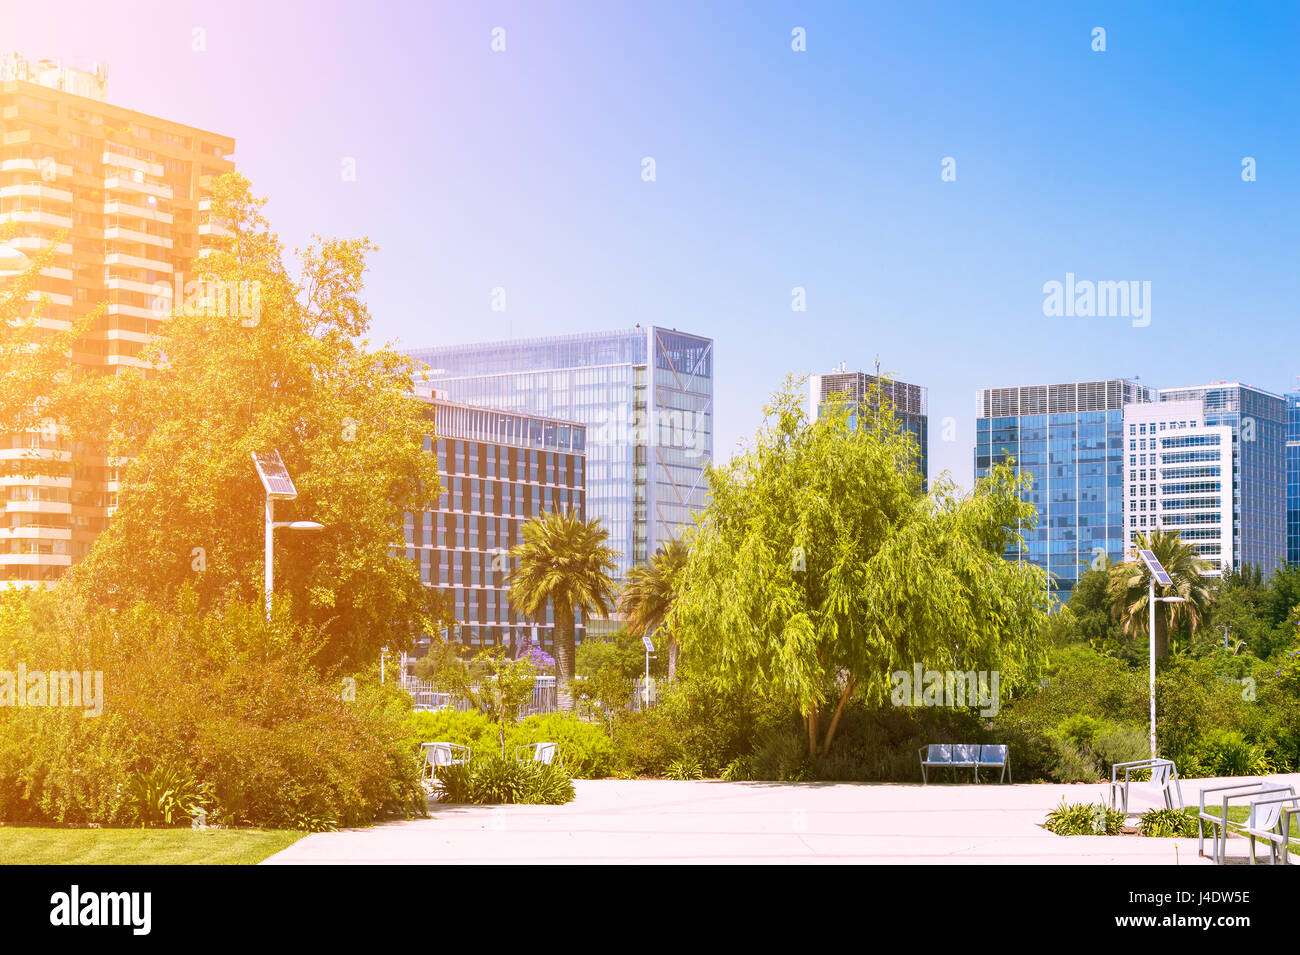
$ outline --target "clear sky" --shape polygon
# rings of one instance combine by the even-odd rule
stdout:
[[[1154,386],[1240,379],[1279,392],[1296,386],[1300,224],[1300,6],[1296,3],[618,3],[154,2],[0,0],[0,48],[83,68],[107,61],[111,101],[236,137],[238,166],[270,200],[269,217],[289,247],[315,234],[369,236],[379,245],[367,286],[377,340],[417,346],[659,323],[716,339],[716,457],[723,458],[759,425],[763,400],[788,372],[880,367],[930,390],[931,474],[949,469],[963,486],[970,482],[976,388],[1133,375]],[[1114,317],[1045,317],[1043,284],[1078,280],[1151,282],[1150,325]],[[806,288],[807,312],[792,311],[792,288]],[[1255,158],[1257,181],[1242,181],[1242,158]],[[491,310],[493,288],[506,289],[506,312]],[[656,181],[642,180],[642,158],[654,157]],[[955,159],[956,181],[941,180],[943,158]],[[505,29],[505,51],[492,52],[493,28]],[[805,29],[806,51],[792,50],[794,28]],[[1094,51],[1093,28],[1105,28],[1105,52]],[[356,181],[344,180],[344,161],[355,160]]]

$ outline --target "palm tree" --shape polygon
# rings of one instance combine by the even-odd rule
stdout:
[[[1203,573],[1210,565],[1198,557],[1194,546],[1183,542],[1178,533],[1158,529],[1148,534],[1137,534],[1133,550],[1150,549],[1171,577],[1172,585],[1167,587],[1157,585],[1157,596],[1177,596],[1185,599],[1181,603],[1157,602],[1155,621],[1156,657],[1165,657],[1169,651],[1169,631],[1186,623],[1194,634],[1205,621],[1212,599],[1212,592]],[[1149,627],[1149,572],[1142,561],[1136,559],[1112,565],[1107,589],[1113,617],[1121,622],[1125,633],[1133,637],[1146,633]]]
[[[627,628],[632,632],[644,636],[662,626],[668,617],[675,599],[689,552],[688,548],[680,539],[670,538],[660,546],[648,564],[632,568],[619,599],[619,609],[626,617]],[[674,634],[670,632],[668,636],[668,680],[675,681],[678,653],[678,643]]]
[[[609,533],[601,527],[598,517],[588,523],[569,511],[563,514],[553,511],[535,517],[523,526],[523,542],[511,551],[517,565],[509,578],[509,601],[518,612],[537,620],[549,602],[553,611],[555,652],[557,667],[557,700],[562,709],[570,709],[573,701],[568,687],[575,673],[575,611],[608,613],[616,597],[616,591],[611,575],[616,568],[614,551],[604,545]]]

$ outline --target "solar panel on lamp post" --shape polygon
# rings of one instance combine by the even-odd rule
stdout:
[[[265,605],[267,620],[271,620],[273,588],[273,536],[276,529],[284,529],[311,532],[323,530],[323,525],[313,521],[298,521],[278,522],[274,521],[274,501],[279,500],[294,500],[298,495],[278,452],[273,451],[252,454],[260,479],[266,492],[265,513]]]

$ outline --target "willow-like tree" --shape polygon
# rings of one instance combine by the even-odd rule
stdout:
[[[1002,688],[1022,678],[1041,660],[1048,598],[1044,573],[1032,564],[1005,561],[1002,554],[1019,543],[1017,525],[1033,526],[1035,509],[1020,498],[1028,479],[999,466],[968,495],[960,497],[949,480],[941,479],[924,495],[912,436],[900,428],[889,402],[877,395],[867,401],[873,413],[860,421],[853,408],[833,399],[813,423],[803,409],[807,391],[790,379],[766,409],[766,420],[749,451],[708,472],[711,499],[700,520],[673,613],[684,648],[703,676],[719,688],[748,692],[793,705],[804,718],[810,757],[827,753],[849,700],[880,702],[887,698],[893,673],[920,663],[928,670],[1000,670]]]
[[[1182,540],[1179,533],[1156,529],[1151,532],[1136,534],[1131,560],[1110,565],[1107,591],[1113,618],[1120,622],[1126,635],[1136,638],[1147,634],[1150,628],[1149,595],[1150,574],[1144,562],[1137,559],[1136,550],[1150,549],[1171,577],[1171,586],[1156,586],[1156,597],[1174,596],[1184,598],[1178,602],[1157,601],[1155,620],[1155,650],[1157,658],[1164,658],[1169,652],[1169,636],[1172,629],[1185,625],[1193,636],[1207,618],[1214,598],[1208,579],[1202,575],[1210,566],[1198,556],[1195,546]]]
[[[616,568],[616,553],[605,545],[608,535],[598,518],[586,522],[571,511],[551,511],[535,517],[522,527],[522,542],[510,552],[516,564],[509,578],[511,604],[518,612],[537,620],[549,604],[552,608],[559,703],[565,710],[572,707],[571,682],[575,672],[575,611],[588,615],[595,612],[608,613],[617,596],[612,576]]]
[[[681,583],[682,575],[689,552],[686,543],[676,538],[670,538],[660,546],[648,563],[632,568],[619,598],[619,609],[625,616],[627,629],[632,633],[645,636],[666,625]],[[679,645],[675,632],[669,625],[666,634],[668,661],[668,678],[670,682],[676,679]]]

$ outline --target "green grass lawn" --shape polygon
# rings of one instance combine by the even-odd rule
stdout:
[[[235,865],[255,864],[295,842],[305,834],[299,831],[159,829],[79,829],[20,827],[0,827],[0,860],[7,864],[140,865],[218,864]]]

